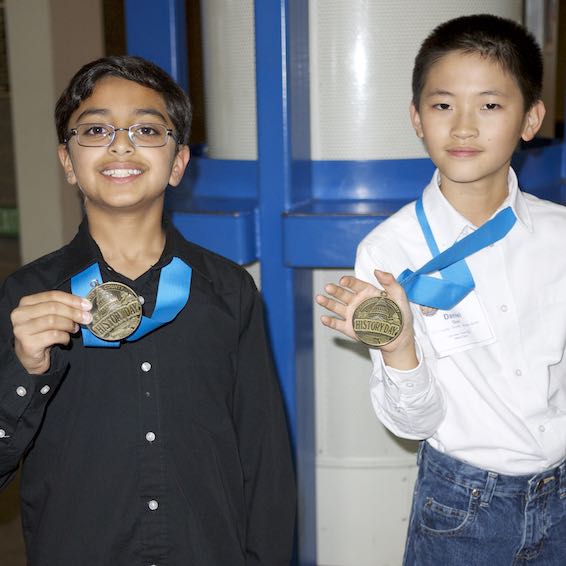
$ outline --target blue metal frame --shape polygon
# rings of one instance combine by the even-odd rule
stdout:
[[[188,64],[186,31],[185,0],[126,0],[124,5],[127,49],[129,54],[142,56],[154,62],[165,70],[186,90],[188,86]]]
[[[255,2],[258,161],[234,161],[193,158],[181,186],[168,192],[166,204],[184,236],[244,265],[261,259],[262,288],[272,346],[288,414],[291,437],[295,450],[299,492],[298,562],[302,565],[316,564],[314,391],[311,271],[313,267],[352,267],[357,243],[372,228],[408,202],[416,198],[432,174],[433,166],[429,159],[373,161],[311,161],[310,153],[308,3],[303,0],[263,0]],[[146,57],[164,67],[182,86],[187,87],[187,63],[184,0],[125,0],[128,52]],[[565,203],[566,143],[559,140],[516,154],[513,164],[523,187],[544,198]],[[146,42],[147,21],[151,22],[151,43]]]
[[[314,470],[314,375],[312,357],[312,322],[311,271],[288,268],[283,257],[283,213],[299,202],[310,199],[310,164],[308,68],[308,4],[302,0],[269,0],[255,3],[258,146],[258,162],[231,162],[201,158],[192,161],[182,185],[169,193],[166,204],[172,212],[173,220],[186,237],[243,264],[260,259],[262,287],[272,347],[287,411],[291,437],[295,450],[299,492],[298,558],[301,564],[316,564]],[[126,0],[126,23],[128,52],[146,57],[170,72],[182,86],[186,86],[187,65],[184,6],[183,0],[160,2],[149,0]],[[148,43],[143,33],[151,21],[152,41]]]
[[[267,318],[275,360],[286,404],[292,440],[295,448],[299,496],[298,547],[300,564],[316,564],[314,432],[314,375],[312,353],[312,276],[310,271],[293,269],[284,263],[284,235],[283,214],[292,206],[310,196],[310,145],[308,71],[308,3],[300,0],[272,0],[255,3],[256,80],[258,137],[259,237],[263,296],[267,309]]]

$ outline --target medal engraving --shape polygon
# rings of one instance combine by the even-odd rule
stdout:
[[[402,313],[399,307],[394,301],[387,297],[387,293],[383,291],[381,296],[374,297],[367,299],[360,304],[354,312],[352,321],[354,331],[359,339],[368,346],[377,347],[385,346],[397,338],[401,332],[403,327]]]
[[[92,304],[91,314],[94,320],[87,326],[94,335],[103,340],[116,341],[126,338],[132,334],[140,324],[142,317],[142,306],[136,293],[126,285],[116,282],[109,282],[98,285],[88,294],[87,298]]]

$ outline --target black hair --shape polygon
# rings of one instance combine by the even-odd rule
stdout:
[[[97,82],[106,77],[116,77],[132,81],[140,85],[154,90],[162,95],[165,103],[168,114],[173,124],[175,136],[179,144],[188,144],[192,115],[191,105],[188,96],[169,74],[153,63],[139,56],[122,55],[101,58],[84,65],[72,78],[56,103],[55,112],[55,121],[59,143],[65,143],[67,136],[70,117],[83,101],[91,95]]]
[[[479,14],[452,19],[436,27],[422,44],[415,60],[412,79],[413,103],[418,110],[422,92],[430,68],[441,58],[450,52],[459,51],[466,54],[477,54],[498,63],[502,69],[514,78],[522,94],[525,111],[529,110],[541,97],[543,73],[543,62],[541,50],[534,36],[519,24],[511,20],[489,14]]]

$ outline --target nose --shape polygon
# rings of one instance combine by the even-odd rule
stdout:
[[[463,109],[454,112],[454,120],[452,130],[452,136],[458,139],[467,139],[475,137],[478,135],[478,130],[476,118],[474,112],[468,109]]]
[[[108,147],[110,152],[116,154],[121,155],[130,153],[134,151],[134,146],[128,135],[128,128],[116,128],[113,141]]]

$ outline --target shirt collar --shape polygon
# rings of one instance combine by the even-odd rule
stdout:
[[[62,286],[74,275],[80,272],[96,262],[104,262],[103,257],[97,244],[90,234],[86,216],[81,223],[78,231],[74,238],[64,249],[64,260],[62,264],[56,287]],[[166,215],[163,221],[166,237],[166,243],[162,254],[158,262],[154,265],[152,269],[160,269],[169,263],[174,257],[178,257],[187,263],[193,270],[197,272],[210,282],[212,281],[204,256],[205,250],[196,245],[186,241]]]
[[[430,224],[434,229],[434,234],[440,249],[445,249],[478,228],[459,213],[448,201],[441,191],[439,184],[439,171],[436,170],[429,184],[423,192],[423,207]],[[508,184],[509,194],[494,215],[501,210],[510,206],[519,222],[531,233],[533,229],[531,218],[525,198],[518,186],[518,181],[514,170],[510,167],[508,177]]]

